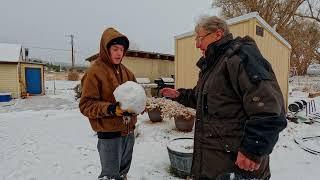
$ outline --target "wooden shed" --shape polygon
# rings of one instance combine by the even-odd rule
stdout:
[[[290,64],[291,45],[282,37],[265,21],[261,18],[257,12],[253,12],[248,14],[227,20],[230,31],[234,37],[249,35],[254,39],[263,55],[271,64],[275,73],[286,102],[288,98],[288,79]],[[175,37],[175,66],[176,88],[182,88],[180,87],[190,88],[194,87],[198,78],[199,69],[197,68],[196,63],[201,56],[200,52],[195,46],[195,34],[193,30],[192,32],[182,34]]]
[[[16,44],[12,44],[0,43],[0,92],[11,93],[12,98],[18,98],[26,96],[27,94],[32,95],[45,95],[44,72],[44,64],[31,62],[27,61],[27,53],[21,45]]]
[[[170,77],[174,75],[174,56],[169,54],[165,54],[150,52],[134,50],[129,49],[126,54],[122,62],[125,66],[129,68],[135,75],[138,78],[148,78],[152,81],[161,77]],[[85,60],[91,63],[98,57],[98,54],[93,55]]]

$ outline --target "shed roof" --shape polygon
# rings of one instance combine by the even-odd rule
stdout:
[[[165,60],[174,61],[174,55],[169,54],[165,54],[152,52],[143,51],[135,50],[128,49],[128,50],[125,55],[127,57],[138,57],[143,58],[154,59]],[[90,62],[94,60],[98,57],[99,53],[97,53],[85,59],[85,60]]]
[[[24,64],[28,64],[41,65],[46,66],[46,64],[44,63],[35,62],[27,61],[15,61],[17,62],[9,61],[0,61],[0,64],[18,64],[19,63]]]
[[[241,16],[229,19],[226,21],[228,25],[230,25],[237,24],[242,22],[247,21],[254,18],[266,29],[271,33],[286,46],[291,49],[291,46],[288,41],[287,41],[278,33],[261,17],[260,17],[258,12],[253,12]],[[194,31],[190,31],[190,32],[185,33],[175,36],[175,39],[182,39],[182,38],[194,35]]]
[[[0,61],[5,62],[18,62],[20,58],[21,51],[22,45],[20,44],[16,44],[0,43]]]

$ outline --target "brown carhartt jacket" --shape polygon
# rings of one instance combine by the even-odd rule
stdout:
[[[120,37],[126,37],[114,29],[112,28],[108,28],[103,32],[100,44],[100,50],[99,55],[92,66],[88,69],[82,80],[82,93],[80,101],[79,106],[81,113],[89,118],[90,123],[93,130],[97,132],[121,132],[122,135],[125,135],[129,133],[134,129],[137,119],[136,115],[132,117],[130,122],[127,126],[121,117],[113,116],[107,113],[107,109],[110,104],[116,102],[113,93],[116,88],[120,85],[127,81],[136,81],[133,73],[122,64],[116,65],[111,63],[109,54],[107,49],[107,45],[112,39]]]

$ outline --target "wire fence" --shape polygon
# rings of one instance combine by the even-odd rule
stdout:
[[[294,76],[289,79],[290,85],[293,89],[293,90],[310,91],[316,91],[316,92],[320,91],[320,77],[314,76],[316,77],[310,76]]]

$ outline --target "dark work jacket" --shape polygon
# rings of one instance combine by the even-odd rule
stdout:
[[[208,179],[214,179],[226,173],[235,173],[245,178],[249,178],[266,179],[270,178],[269,161],[269,155],[272,151],[278,139],[279,132],[283,130],[287,124],[284,113],[284,99],[274,73],[270,64],[263,57],[254,41],[249,37],[233,39],[231,33],[220,40],[209,45],[205,53],[205,57],[201,57],[197,64],[200,69],[199,78],[196,87],[192,89],[179,89],[180,95],[176,100],[184,105],[195,108],[197,112],[196,117],[194,141],[194,153],[193,158],[192,173],[195,179],[207,178]],[[238,150],[252,160],[261,163],[260,169],[252,172],[239,169],[235,164]]]

